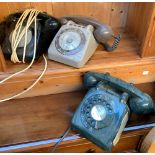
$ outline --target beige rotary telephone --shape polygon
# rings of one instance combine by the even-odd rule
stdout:
[[[80,16],[66,16],[68,17],[63,17],[60,19],[62,26],[59,31],[55,37],[48,50],[48,54],[49,58],[50,59],[69,65],[74,67],[79,68],[83,67],[84,65],[89,59],[92,56],[96,49],[98,44],[102,45],[106,51],[110,52],[116,49],[119,43],[121,38],[120,34],[116,36],[114,34],[112,30],[109,26],[99,22],[94,19],[88,17]],[[111,46],[108,42],[112,37],[114,40],[112,45]]]
[[[72,21],[68,21],[65,25],[62,26],[56,35],[51,44],[48,50],[48,55],[49,59],[57,61],[74,67],[79,68],[83,67],[85,64],[93,54],[95,51],[98,45],[98,44],[95,39],[93,34],[94,28],[92,25],[89,25],[85,26],[77,24]]]

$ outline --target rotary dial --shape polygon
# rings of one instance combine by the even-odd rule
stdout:
[[[67,55],[71,55],[81,51],[81,50],[85,44],[86,39],[84,34],[80,29],[76,28],[69,28],[67,29],[66,29],[60,32],[56,39],[55,44],[56,47],[58,51],[62,54]]]
[[[74,31],[69,31],[71,32],[66,32],[62,33],[62,34],[59,38],[59,43],[60,47],[64,50],[69,51],[76,49],[80,44],[81,40],[81,38],[79,34],[80,33],[78,33]]]
[[[97,94],[95,95],[91,95],[93,96],[89,97],[85,100],[81,109],[81,117],[82,121],[86,128],[90,128],[97,129],[95,130],[101,129],[107,126],[112,122],[114,115],[113,108],[109,99],[108,102],[107,102],[102,94]]]

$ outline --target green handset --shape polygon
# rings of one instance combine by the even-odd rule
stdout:
[[[126,82],[120,79],[113,77],[106,73],[106,74],[91,72],[86,72],[84,78],[84,84],[86,88],[88,88],[92,87],[98,83],[99,81],[103,81],[113,88],[114,88],[118,91],[122,92],[126,92],[129,96],[129,100],[128,102],[132,112],[139,114],[145,114],[150,113],[155,111],[154,103],[152,99],[148,94],[144,93],[135,87],[133,84],[129,83]]]

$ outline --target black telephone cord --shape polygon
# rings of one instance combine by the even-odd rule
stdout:
[[[59,139],[59,141],[55,143],[55,144],[52,148],[50,152],[53,153],[54,153],[59,144],[63,141],[63,139],[67,136],[71,129],[71,127],[70,127],[64,132],[63,136]]]

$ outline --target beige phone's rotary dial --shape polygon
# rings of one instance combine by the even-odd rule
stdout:
[[[55,45],[58,51],[62,54],[67,55],[71,55],[81,51],[81,50],[85,44],[86,40],[84,33],[80,30],[76,28],[70,28],[66,29],[62,31],[61,32],[57,37],[55,43]]]

